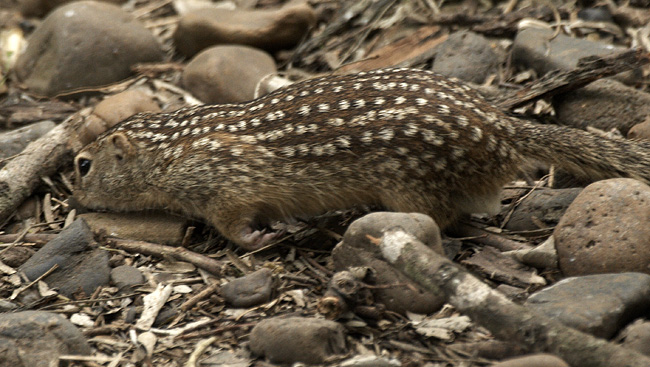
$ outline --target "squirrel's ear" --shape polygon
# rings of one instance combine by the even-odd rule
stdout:
[[[128,139],[122,132],[116,132],[109,137],[108,141],[112,149],[115,156],[118,160],[123,160],[125,157],[129,157],[135,154],[135,148]]]

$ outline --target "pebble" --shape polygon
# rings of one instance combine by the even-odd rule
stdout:
[[[220,294],[228,303],[234,307],[241,308],[245,308],[254,306],[265,303],[271,300],[272,295],[275,289],[273,275],[271,270],[267,268],[262,268],[252,273],[247,275],[233,280],[221,287]]]
[[[314,11],[307,3],[302,2],[298,3],[290,3],[282,8],[270,10],[257,10],[207,8],[190,11],[182,16],[173,37],[176,48],[183,55],[190,57],[211,46],[222,44],[236,44],[252,46],[269,51],[273,51],[290,48],[296,45],[316,23],[316,16]]]
[[[601,338],[609,338],[617,334],[619,330],[632,320],[647,314],[647,306],[650,302],[650,275],[638,273],[623,273],[619,274],[601,274],[567,278],[530,296],[525,305],[540,313],[557,320],[569,326]]]
[[[644,319],[640,319],[628,325],[620,334],[623,339],[622,346],[636,351],[645,355],[650,355],[650,322]]]
[[[52,120],[45,120],[40,122],[35,123],[10,131],[0,133],[0,159],[8,158],[22,152],[25,147],[31,142],[39,138],[44,135],[56,125]]]
[[[635,125],[628,131],[627,136],[628,139],[639,140],[650,140],[650,118],[646,118],[646,120],[641,123]]]
[[[154,100],[152,94],[142,89],[131,89],[109,96],[97,104],[93,110],[93,114],[105,121],[108,129],[121,121],[135,114],[143,112],[149,112],[153,113],[160,112],[160,108]]]
[[[496,47],[495,42],[491,41],[479,34],[468,31],[460,31],[450,34],[447,40],[437,47],[437,51],[432,70],[443,75],[458,78],[465,81],[479,84],[483,83],[488,76],[497,72],[498,65],[501,63],[499,56],[495,51]]]
[[[492,367],[570,367],[567,363],[560,358],[556,356],[549,354],[533,354],[531,355],[523,356],[510,359],[499,362],[490,366]]]
[[[17,2],[18,8],[22,14],[26,17],[41,17],[45,15],[54,9],[65,4],[66,4],[71,2],[75,0],[18,0]],[[101,0],[104,2],[110,3],[119,4],[126,0]]]
[[[342,242],[335,247],[332,253],[335,270],[340,271],[353,267],[367,266],[375,269],[377,285],[396,284],[404,284],[399,287],[377,287],[373,292],[376,301],[384,304],[388,310],[400,313],[410,312],[424,314],[435,312],[441,307],[445,300],[444,295],[435,295],[424,290],[400,272],[382,260],[377,246],[371,243],[367,237],[381,238],[384,231],[396,226],[400,226],[407,232],[412,234],[439,254],[444,254],[438,226],[431,218],[423,214],[415,213],[405,213],[377,212],[367,215],[353,222],[346,231]]]
[[[0,261],[6,265],[11,267],[16,268],[25,263],[35,252],[34,250],[28,247],[20,246],[16,246],[12,247],[6,248],[0,253]]]
[[[34,367],[59,366],[59,355],[89,355],[91,350],[84,337],[78,329],[64,317],[54,313],[39,311],[23,311],[23,312],[0,314],[0,365],[16,367]]]
[[[164,213],[152,212],[114,213],[97,212],[80,214],[78,217],[84,220],[94,232],[104,232],[106,235],[126,239],[136,240],[169,245],[177,245],[182,242],[188,223],[188,219],[182,217]]]
[[[403,366],[399,360],[383,357],[372,355],[359,355],[346,360],[341,362],[340,365],[342,367],[398,367]]]
[[[208,355],[206,358],[202,358],[201,361],[200,366],[205,367],[215,367],[219,366],[230,367],[249,367],[251,364],[250,358],[247,356],[241,355],[241,349],[239,354],[235,352],[227,350],[222,349],[218,349]]]
[[[128,292],[132,291],[134,286],[140,285],[144,283],[144,277],[142,273],[136,268],[132,266],[126,265],[122,265],[112,269],[110,273],[111,280],[114,285],[124,292]]]
[[[516,207],[506,225],[505,228],[512,231],[523,231],[540,229],[540,225],[544,228],[555,226],[558,222],[568,207],[582,190],[581,188],[570,188],[568,189],[546,189],[536,190],[529,194]]]
[[[265,357],[273,363],[282,363],[291,364],[300,362],[310,364],[319,364],[334,356],[346,353],[345,328],[337,322],[313,318],[293,317],[281,318],[275,317],[262,320],[252,329],[250,336],[250,349],[254,354]]]
[[[151,94],[141,89],[131,89],[107,97],[96,105],[92,113],[84,121],[82,128],[78,129],[79,139],[82,144],[85,145],[95,140],[102,133],[119,122],[137,113],[144,112],[160,112],[160,107],[155,102]]]
[[[561,271],[566,276],[590,274],[626,272],[634,271],[650,273],[650,225],[650,186],[633,179],[622,178],[599,181],[588,186],[580,193],[570,206],[556,227],[553,234],[558,255],[558,260]]]
[[[69,297],[80,291],[84,292],[87,296],[92,294],[98,286],[108,285],[110,270],[108,263],[108,256],[106,252],[96,247],[90,227],[82,220],[78,218],[69,226],[62,230],[56,238],[48,242],[20,267],[29,280],[34,280],[45,273],[55,265],[59,267],[43,280],[51,287],[58,288],[59,293]]]
[[[51,96],[81,88],[89,88],[110,84],[129,77],[132,73],[130,67],[137,63],[162,61],[163,52],[151,32],[129,14],[114,5],[93,1],[78,1],[59,7],[47,16],[42,23],[28,39],[29,43],[24,53],[20,55],[15,66],[16,75],[31,92],[42,95]]]
[[[210,104],[233,103],[248,101],[255,98],[258,85],[262,79],[277,72],[274,59],[267,53],[261,50],[246,46],[236,45],[225,45],[208,48],[194,57],[185,68],[182,75],[182,83],[185,89],[203,102]]]
[[[613,23],[614,21],[610,12],[606,7],[595,7],[591,8],[584,8],[580,10],[577,14],[578,18],[586,21],[593,22],[608,22]]]

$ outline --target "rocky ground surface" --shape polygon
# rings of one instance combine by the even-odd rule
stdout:
[[[493,102],[550,73],[573,70],[582,57],[613,55],[634,48],[650,50],[650,2],[470,1],[454,2],[377,0],[285,2],[274,0],[231,1],[173,0],[88,1],[2,0],[0,8],[0,254],[0,366],[262,366],[302,364],[337,366],[649,366],[650,356],[650,186],[628,178],[584,183],[552,167],[532,166],[503,191],[501,214],[493,217],[477,214],[443,234],[429,217],[415,213],[368,213],[379,208],[356,208],[279,226],[288,236],[270,248],[248,253],[228,242],[207,225],[168,213],[91,213],[78,206],[72,198],[72,156],[99,134],[135,112],[171,111],[184,106],[247,101],[298,80],[331,73],[348,73],[390,66],[420,67],[472,83]],[[509,111],[529,118],[581,128],[615,139],[650,139],[649,67],[639,66],[580,88],[534,100]],[[381,253],[397,243],[402,250],[398,259]]]

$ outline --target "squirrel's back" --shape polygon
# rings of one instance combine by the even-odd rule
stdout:
[[[595,178],[624,176],[650,181],[650,144],[600,138],[583,131],[557,126],[537,125],[507,116],[467,86],[427,71],[408,69],[387,69],[353,75],[331,76],[298,83],[247,103],[186,108],[173,113],[136,115],[117,126],[82,151],[77,158],[77,195],[83,204],[93,207],[121,210],[149,208],[169,208],[205,218],[229,238],[248,248],[255,248],[268,241],[270,236],[255,227],[270,220],[302,215],[309,215],[359,204],[380,204],[391,210],[425,212],[443,226],[452,222],[460,213],[478,211],[487,206],[498,207],[498,192],[517,172],[525,158],[542,159]]]

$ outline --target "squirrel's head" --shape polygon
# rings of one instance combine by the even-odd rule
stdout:
[[[74,161],[75,171],[74,196],[77,201],[84,206],[91,209],[132,210],[143,209],[148,197],[154,193],[147,186],[143,158],[136,143],[132,142],[122,131],[115,131],[100,138],[96,141],[86,146],[76,157]]]

